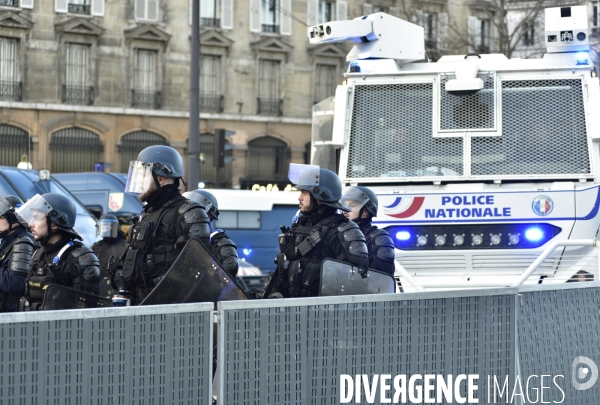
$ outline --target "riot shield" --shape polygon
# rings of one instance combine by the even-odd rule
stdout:
[[[98,258],[100,263],[100,267],[99,296],[109,299],[114,295],[118,292],[112,288],[111,281],[111,276],[108,270],[108,265],[112,256],[117,262],[124,246],[128,244],[123,240],[122,242],[112,245],[95,246],[92,250]]]
[[[320,292],[320,296],[356,295],[371,294],[394,293],[395,289],[395,279],[390,275],[373,269],[369,269],[365,278],[359,273],[358,268],[346,263],[340,261],[329,259],[324,259],[321,265]]]
[[[199,302],[211,302],[231,300],[246,300],[247,297],[234,278],[230,277],[199,239],[191,239],[187,243],[165,276],[144,300],[139,305],[152,305]]]
[[[67,287],[55,284],[51,284],[46,288],[42,306],[42,310],[56,310],[105,307],[112,307],[112,301],[108,299],[90,294]]]

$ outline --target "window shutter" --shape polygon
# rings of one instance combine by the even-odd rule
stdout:
[[[364,3],[363,6],[363,15],[369,15],[373,13],[373,5],[368,3]]]
[[[318,0],[307,0],[307,26],[310,27],[317,25],[318,21],[317,17],[318,15]]]
[[[283,35],[288,35],[288,36],[292,34],[292,27],[291,14],[292,4],[291,0],[280,0],[280,9],[281,13],[280,18],[280,34]]]
[[[34,0],[20,0],[20,7],[22,8],[29,9],[33,9],[34,5]]]
[[[158,0],[147,0],[147,18],[148,20],[157,21],[158,19]]]
[[[448,26],[448,13],[438,13],[438,49],[444,52],[447,48]]]
[[[261,4],[261,0],[250,0],[250,32],[261,32],[261,18],[260,14]]]
[[[475,47],[477,43],[477,32],[478,18],[474,16],[469,16],[468,19],[468,53],[474,53],[475,51]]]
[[[67,13],[68,11],[68,0],[55,0],[55,12],[60,13]]]
[[[234,13],[234,0],[222,0],[221,24],[221,28],[226,29],[234,29],[234,21],[233,17]]]
[[[194,0],[189,0],[189,22],[190,26],[193,24],[193,20],[192,22],[193,16],[192,17],[193,10],[193,1],[196,1]]]
[[[94,16],[104,16],[104,1],[106,0],[92,0],[91,5],[91,14]]]
[[[335,18],[339,21],[343,21],[348,19],[347,12],[347,1],[337,1],[336,4],[337,8],[336,13],[337,11],[337,18]]]
[[[395,17],[400,18],[400,8],[398,7],[390,7],[389,10],[389,14]]]
[[[135,16],[136,20],[143,19],[147,18],[146,17],[146,0],[135,0]]]

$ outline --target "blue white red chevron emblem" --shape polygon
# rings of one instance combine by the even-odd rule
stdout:
[[[401,219],[410,217],[417,213],[424,203],[425,197],[421,196],[417,197],[396,197],[394,201],[390,204],[383,207],[384,213],[388,216]]]

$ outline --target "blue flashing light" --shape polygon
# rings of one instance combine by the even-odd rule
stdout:
[[[588,64],[589,56],[587,52],[579,52],[575,54],[576,58],[576,64],[579,65],[586,65]]]
[[[533,228],[528,228],[525,232],[525,237],[528,241],[532,242],[536,242],[540,241],[544,238],[544,234],[543,230],[538,227],[531,227]]]
[[[406,231],[400,231],[396,233],[396,239],[400,241],[404,241],[409,240],[411,236],[410,232]]]
[[[251,254],[252,250],[253,249],[244,248],[243,251],[244,255],[249,256]]]

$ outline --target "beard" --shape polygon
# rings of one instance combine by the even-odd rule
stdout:
[[[147,201],[147,200],[152,194],[158,190],[156,183],[153,178],[153,180],[150,183],[150,185],[147,191],[146,191],[140,195],[140,200],[143,202]]]

